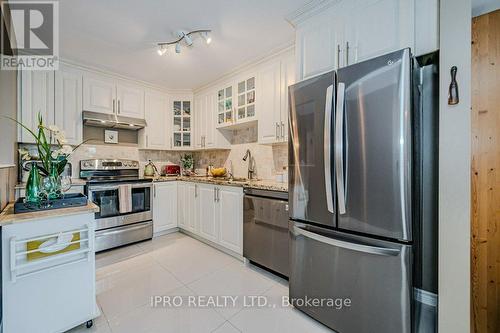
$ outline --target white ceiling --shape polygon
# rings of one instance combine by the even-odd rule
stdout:
[[[495,10],[500,9],[500,0],[472,0],[472,15],[473,17],[481,15]]]
[[[60,0],[60,54],[62,58],[107,70],[172,89],[194,89],[210,82],[229,72],[244,63],[261,57],[292,42],[294,38],[294,30],[284,19],[285,15],[299,8],[311,0],[184,0],[180,1],[142,0]],[[183,47],[181,54],[175,54],[171,48],[163,58],[156,53],[155,41],[173,40],[173,32],[179,29],[189,30],[200,29],[212,29],[213,42],[208,46],[201,39],[196,40],[192,48]]]

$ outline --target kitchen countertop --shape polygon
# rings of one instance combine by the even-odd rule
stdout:
[[[94,213],[99,211],[99,207],[93,203],[89,201],[86,206],[72,207],[49,210],[32,212],[16,214],[14,214],[14,203],[9,203],[5,209],[0,213],[0,226],[3,226],[16,223],[27,222],[40,219],[45,219],[90,213]]]
[[[275,191],[288,192],[288,183],[283,183],[270,180],[230,180],[223,178],[218,178],[202,176],[161,176],[153,178],[153,182],[178,181],[183,181],[203,183],[213,184],[217,185],[226,186],[231,186],[247,188],[251,188],[269,190]]]

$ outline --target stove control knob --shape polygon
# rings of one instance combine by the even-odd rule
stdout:
[[[133,167],[137,167],[138,166],[138,162],[133,162],[132,165]]]

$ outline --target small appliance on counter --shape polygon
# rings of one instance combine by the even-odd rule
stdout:
[[[166,164],[162,169],[162,175],[169,176],[176,176],[180,175],[180,173],[181,169],[179,165],[173,164]]]
[[[150,160],[148,160],[148,164],[145,166],[144,171],[144,176],[147,177],[154,177],[154,176],[159,174],[158,170],[154,163]]]

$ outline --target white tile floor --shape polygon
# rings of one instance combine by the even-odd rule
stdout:
[[[168,332],[185,333],[214,332],[218,333],[235,332],[332,332],[327,328],[313,320],[294,308],[281,306],[281,297],[288,295],[288,286],[286,281],[251,265],[246,265],[232,257],[205,244],[180,233],[175,233],[144,242],[96,255],[97,276],[96,280],[98,304],[103,314],[94,321],[94,326],[89,330],[83,325],[70,331],[71,333],[82,332],[117,333]],[[234,305],[227,306],[193,307],[187,306],[190,296],[230,296],[237,297]],[[151,296],[183,296],[183,307],[152,307]],[[265,296],[268,306],[264,308],[248,306],[249,296]]]

